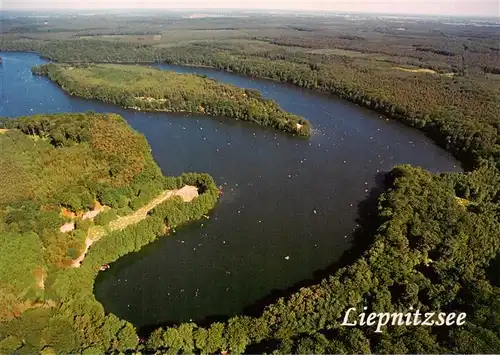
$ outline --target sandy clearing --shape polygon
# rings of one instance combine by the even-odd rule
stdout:
[[[37,283],[37,286],[42,290],[44,290],[45,286],[45,274],[43,274],[39,279]]]
[[[439,74],[435,71],[430,69],[420,68],[413,69],[407,68],[397,67],[393,67],[393,69],[394,69],[407,72],[420,73],[424,73]]]
[[[140,97],[135,97],[136,99],[149,102],[159,102],[163,103],[167,101],[166,99],[159,99],[151,97],[138,96]]]
[[[93,219],[102,211],[100,210],[92,210],[87,212],[82,215],[82,220],[89,219]]]
[[[146,218],[149,211],[169,198],[175,196],[180,196],[184,202],[189,202],[198,196],[198,189],[194,186],[187,186],[187,185],[182,188],[177,190],[167,190],[162,193],[146,205],[129,215],[120,217],[110,223],[109,226],[111,230],[119,230],[123,229],[132,224],[138,223],[140,221]]]
[[[126,216],[122,216],[109,223],[108,228],[106,228],[99,226],[89,229],[87,237],[85,241],[85,248],[81,255],[76,259],[75,259],[71,265],[73,267],[80,267],[91,245],[98,240],[110,232],[123,229],[131,225],[139,222],[146,218],[149,211],[168,199],[174,196],[180,196],[184,202],[189,202],[198,196],[198,189],[194,186],[186,185],[180,189],[163,191],[160,195],[138,210]]]
[[[418,73],[423,73],[434,74],[447,77],[452,77],[456,74],[451,72],[449,73],[447,73],[441,74],[431,69],[422,68],[418,68],[412,69],[408,68],[396,67],[392,67],[392,69],[394,69],[407,72]]]
[[[75,222],[68,222],[64,224],[59,228],[60,232],[65,233],[69,232],[75,229]]]
[[[107,209],[109,209],[109,206],[105,206],[101,205],[98,201],[97,203],[96,201],[94,209],[83,214],[82,216],[82,220],[89,219],[93,220],[98,214]]]
[[[189,202],[193,200],[194,198],[198,197],[198,188],[195,186],[187,185],[182,188],[177,190],[174,190],[174,195],[179,196],[181,197],[184,202]]]
[[[36,279],[36,284],[39,289],[44,290],[45,288],[45,283],[46,273],[44,269],[42,268],[37,268],[34,273],[34,275]]]

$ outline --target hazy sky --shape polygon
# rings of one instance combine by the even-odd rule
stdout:
[[[105,9],[138,8],[192,9],[224,8],[243,9],[275,9],[298,10],[315,10],[392,13],[463,15],[477,16],[500,17],[500,0],[399,0],[353,0],[345,1],[325,0],[321,1],[311,0],[268,0],[180,0],[173,1],[165,0],[0,0],[1,6],[3,10],[14,9]]]

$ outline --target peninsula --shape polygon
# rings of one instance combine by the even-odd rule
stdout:
[[[104,353],[108,344],[114,343],[121,350],[137,346],[136,333],[132,325],[112,315],[106,315],[101,305],[93,296],[93,284],[98,272],[123,255],[136,250],[167,233],[168,229],[192,220],[200,219],[213,208],[220,192],[209,174],[188,173],[175,178],[164,176],[153,159],[149,145],[144,136],[132,130],[120,116],[113,114],[80,113],[72,114],[38,115],[13,119],[0,119],[0,163],[2,167],[0,195],[0,247],[2,254],[0,261],[0,337],[7,336],[8,342],[0,341],[0,353],[9,353],[23,346],[24,338],[16,329],[28,329],[33,334],[26,351],[43,348],[50,352],[62,348],[73,354],[82,346],[73,335],[80,333],[94,353]],[[104,342],[95,343],[88,334],[106,334]],[[9,321],[18,322],[19,328],[5,326]],[[37,324],[37,329],[31,328],[30,324]]]
[[[239,88],[231,85],[219,83],[216,80],[192,74],[179,74],[174,72],[134,65],[102,64],[57,64],[51,63],[32,68],[33,73],[47,76],[69,94],[89,99],[95,99],[129,108],[148,111],[185,112],[227,117],[252,122],[302,136],[310,136],[311,130],[309,122],[302,117],[286,112],[274,101],[262,98],[259,91]]]

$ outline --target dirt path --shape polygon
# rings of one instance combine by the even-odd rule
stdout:
[[[421,68],[412,68],[414,69],[408,68],[396,67],[392,67],[392,69],[394,69],[406,72],[419,73],[423,73],[434,74],[448,77],[452,77],[456,74],[451,72],[449,73],[439,73],[431,69]]]
[[[78,258],[74,260],[71,266],[74,267],[80,267],[90,247],[93,243],[109,233],[114,231],[123,229],[131,225],[139,222],[146,218],[149,211],[168,199],[174,196],[180,196],[184,202],[189,202],[198,196],[198,189],[194,186],[186,185],[180,189],[174,190],[167,190],[163,192],[157,197],[141,208],[128,215],[119,217],[115,220],[109,223],[108,227],[99,226],[95,226],[89,229],[88,235],[85,242],[85,248],[82,254]]]
[[[91,239],[92,238],[87,237],[85,241],[85,248],[81,255],[78,258],[74,260],[71,266],[74,267],[80,267],[83,260],[88,250],[95,240]]]
[[[40,267],[36,269],[35,268],[34,275],[36,279],[36,284],[39,289],[44,290],[45,288],[45,287],[46,270]]]
[[[165,191],[156,198],[151,201],[146,205],[129,215],[120,217],[114,221],[110,222],[109,227],[111,231],[123,229],[132,224],[137,223],[146,218],[149,211],[169,198],[175,196],[180,196],[184,202],[189,202],[198,196],[198,189],[194,186],[184,186],[183,188],[176,190],[169,190]]]

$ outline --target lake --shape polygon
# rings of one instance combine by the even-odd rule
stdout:
[[[420,132],[338,98],[269,81],[253,79],[213,70],[161,65],[160,67],[181,72],[205,74],[222,82],[261,91],[264,97],[275,100],[286,110],[306,117],[313,126],[314,134],[307,139],[229,119],[174,114],[135,112],[107,104],[70,97],[46,78],[31,75],[30,67],[45,62],[38,55],[25,53],[0,53],[3,59],[0,69],[1,115],[11,117],[41,113],[91,111],[102,112],[115,112],[123,116],[133,128],[143,133],[151,144],[153,155],[165,175],[178,175],[184,172],[209,172],[225,192],[210,217],[181,228],[174,234],[160,239],[138,252],[124,256],[98,277],[95,284],[95,295],[107,311],[131,322],[137,327],[190,320],[199,321],[212,317],[233,315],[280,290],[286,290],[303,280],[314,279],[318,270],[323,270],[339,260],[353,246],[353,234],[359,223],[359,204],[366,200],[380,181],[381,174],[402,163],[420,166],[435,172],[461,170],[460,163]]]

